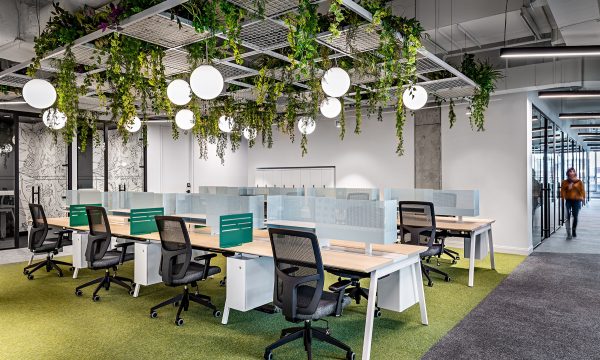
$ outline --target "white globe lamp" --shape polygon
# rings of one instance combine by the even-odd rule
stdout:
[[[191,100],[191,89],[189,84],[184,80],[176,79],[169,84],[167,88],[167,95],[170,101],[177,105],[182,106],[188,104]]]
[[[185,130],[189,130],[193,128],[195,124],[194,115],[192,111],[188,109],[183,109],[178,111],[175,117],[175,120],[176,124],[180,129]]]
[[[310,117],[301,117],[298,122],[298,128],[301,133],[307,135],[311,134],[315,131],[316,127],[316,121]]]
[[[66,124],[67,118],[65,114],[58,110],[53,108],[46,110],[43,114],[42,119],[44,124],[49,128],[53,130],[59,130],[63,128]]]
[[[193,92],[196,95],[200,98],[206,100],[214,99],[220,95],[224,86],[224,79],[220,72],[214,67],[210,65],[201,65],[193,71],[190,77],[190,85]]]
[[[132,123],[127,124],[126,127],[127,131],[131,132],[129,133],[134,133],[141,129],[141,119],[140,121],[139,117],[135,116],[132,121]]]
[[[427,103],[428,95],[426,90],[422,86],[416,85],[412,85],[405,90],[403,94],[403,102],[406,107],[412,110],[417,110],[423,107]]]
[[[39,109],[44,109],[48,108],[53,105],[56,100],[57,96],[56,91],[53,85],[49,82],[45,80],[41,79],[32,79],[25,84],[22,91],[23,97],[26,103],[32,107]]]
[[[340,97],[344,95],[349,90],[351,83],[350,77],[346,71],[341,68],[337,67],[333,67],[326,71],[321,81],[322,86],[323,90],[328,96],[333,97]]]
[[[221,131],[226,133],[230,133],[233,129],[235,125],[235,122],[233,118],[228,116],[223,115],[219,118],[219,122],[218,126]]]
[[[243,136],[249,141],[254,140],[257,136],[257,130],[253,128],[247,127],[243,129]]]
[[[341,112],[342,108],[341,102],[336,98],[328,97],[321,102],[320,106],[320,110],[323,116],[327,118],[334,118],[338,116]]]

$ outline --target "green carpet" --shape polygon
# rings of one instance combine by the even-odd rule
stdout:
[[[232,310],[228,325],[221,325],[220,320],[213,317],[211,311],[196,304],[191,304],[190,311],[182,313],[185,323],[181,328],[174,325],[176,308],[170,306],[159,310],[159,318],[149,318],[150,307],[181,291],[159,284],[141,289],[139,298],[131,298],[124,289],[114,286],[108,291],[100,290],[101,301],[95,304],[91,299],[92,288],[85,289],[83,297],[74,296],[74,287],[102,275],[102,271],[82,270],[75,281],[66,270],[64,278],[60,278],[53,272],[38,271],[30,282],[22,273],[23,264],[0,265],[0,330],[1,358],[6,359],[132,359],[188,358],[205,359],[261,359],[265,347],[278,338],[281,329],[290,326],[280,314],[270,315],[255,311],[244,313]],[[468,262],[464,260],[452,266],[446,261],[439,267],[451,274],[452,282],[447,283],[434,275],[434,287],[425,289],[430,326],[421,325],[418,304],[400,314],[383,310],[383,317],[375,319],[372,358],[418,359],[496,287],[525,257],[515,255],[496,254],[497,271],[489,270],[489,260],[476,262],[475,288],[467,288]],[[350,345],[360,358],[364,326],[366,301],[348,306],[342,318],[329,318],[329,324],[335,337]],[[219,286],[220,275],[201,284],[201,292],[211,296],[218,308],[223,309],[226,289]],[[305,359],[302,342],[295,342],[274,352],[275,359]],[[313,353],[315,359],[344,359],[344,352],[315,341]],[[133,277],[133,264],[129,263],[120,271],[120,275]],[[215,263],[224,268],[224,257],[217,257]]]

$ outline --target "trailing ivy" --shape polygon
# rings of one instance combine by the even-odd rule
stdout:
[[[225,24],[225,32],[227,39],[226,43],[233,54],[236,63],[242,65],[243,61],[240,54],[241,41],[240,37],[242,20],[244,16],[244,10],[225,0],[220,0],[220,8],[224,16]]]
[[[472,128],[478,131],[484,131],[485,117],[485,111],[488,107],[491,93],[495,90],[495,82],[501,77],[501,73],[493,68],[493,66],[487,62],[475,61],[473,54],[466,54],[463,59],[461,66],[461,72],[474,81],[478,86],[471,98],[471,114],[469,117]]]
[[[317,5],[308,0],[299,0],[299,6],[297,12],[289,15],[285,18],[285,23],[289,29],[288,38],[290,49],[288,56],[291,62],[290,69],[295,70],[299,70],[300,74],[308,76],[314,69],[314,60],[318,58],[319,54],[319,50],[317,40],[317,35],[319,31],[317,11]]]
[[[77,131],[77,126],[79,115],[79,89],[77,82],[75,71],[77,63],[69,45],[65,51],[62,59],[55,62],[58,69],[55,85],[57,95],[56,108],[66,115],[67,120],[64,128],[62,132],[64,140],[68,144],[72,143]]]
[[[344,140],[346,127],[346,123],[344,98],[342,97],[340,100],[342,106],[341,109],[339,124],[340,124],[340,140]]]
[[[329,26],[329,30],[333,39],[337,38],[341,35],[340,28],[339,30],[340,24],[345,20],[344,14],[342,11],[342,0],[331,0],[329,12],[333,17],[332,21],[331,21]]]
[[[449,106],[449,111],[448,116],[449,118],[450,128],[452,128],[456,122],[456,115],[454,107],[455,106],[454,101],[454,99],[450,99]]]
[[[361,110],[362,102],[361,89],[357,85],[355,95],[355,115],[356,123],[355,127],[354,132],[357,135],[361,133],[362,113],[362,108]]]

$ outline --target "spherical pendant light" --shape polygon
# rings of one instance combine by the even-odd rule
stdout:
[[[183,106],[190,102],[191,98],[191,89],[188,83],[184,80],[176,79],[169,84],[167,88],[167,95],[170,101],[177,105]]]
[[[247,127],[243,129],[243,135],[246,139],[250,141],[255,139],[257,135],[257,130],[253,128]]]
[[[404,91],[403,96],[403,102],[406,107],[412,110],[417,110],[423,107],[427,102],[428,96],[427,92],[423,87],[418,85],[413,85],[415,86],[410,86]]]
[[[235,122],[233,118],[224,115],[219,118],[219,122],[218,126],[221,131],[227,133],[231,132],[235,126]]]
[[[66,124],[67,119],[66,115],[57,109],[52,108],[47,110],[43,113],[42,119],[44,124],[49,128],[54,130],[58,130],[63,128]]]
[[[340,113],[342,109],[342,106],[340,101],[336,98],[328,97],[321,102],[320,106],[320,110],[323,116],[327,118],[333,118],[337,117]]]
[[[8,154],[13,151],[13,146],[10,144],[5,144],[4,146],[0,146],[0,154]]]
[[[183,109],[178,111],[175,117],[176,124],[180,129],[185,130],[189,130],[193,128],[195,124],[194,115],[192,111],[188,109]]]
[[[56,100],[57,95],[55,89],[53,85],[47,81],[42,79],[32,79],[25,84],[23,88],[22,93],[24,99],[26,103],[32,107],[39,109],[44,109],[48,108],[53,105]]]
[[[329,69],[324,75],[321,81],[322,86],[323,90],[328,96],[337,98],[342,96],[349,90],[351,82],[348,73],[343,69],[338,67],[334,67]]]
[[[190,85],[193,92],[200,98],[206,100],[214,99],[220,95],[224,86],[224,80],[222,75],[216,68],[210,65],[201,65],[193,71],[190,77]]]
[[[134,133],[141,129],[141,119],[140,121],[139,117],[135,116],[132,123],[126,125],[126,129],[131,133]]]
[[[301,133],[304,134],[308,135],[313,133],[316,128],[316,121],[310,117],[301,117],[298,122],[298,128]]]

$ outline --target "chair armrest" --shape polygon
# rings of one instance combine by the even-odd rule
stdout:
[[[123,243],[117,243],[115,246],[116,249],[121,248],[123,248],[122,249],[119,260],[119,264],[121,265],[124,263],[124,259],[127,252],[127,249],[129,246],[134,244],[134,242],[125,242]]]
[[[329,286],[329,290],[337,294],[337,303],[335,312],[335,316],[337,317],[341,316],[341,315],[343,308],[342,304],[344,296],[345,296],[345,291],[344,291],[347,287],[351,285],[351,281],[349,280],[341,280]]]
[[[339,281],[329,286],[329,289],[330,291],[338,293],[344,291],[351,283],[351,281],[349,280],[341,280],[343,281]]]
[[[199,261],[204,260],[204,268],[203,275],[201,280],[205,280],[208,276],[208,271],[210,267],[210,260],[218,255],[214,253],[209,253],[207,254],[201,255],[194,258],[195,261]]]

